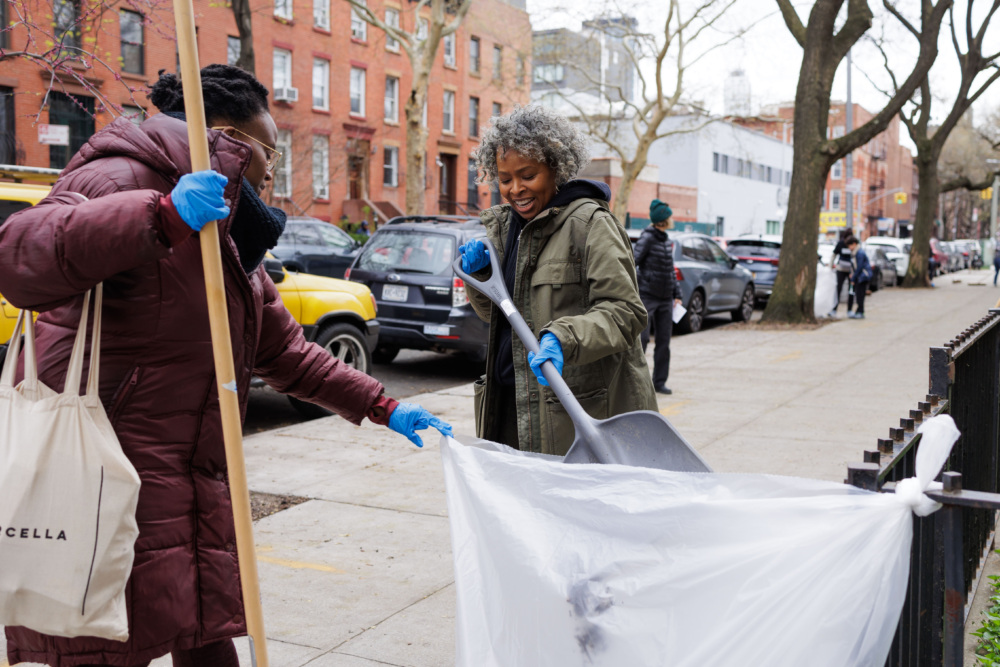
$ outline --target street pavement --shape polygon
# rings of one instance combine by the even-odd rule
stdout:
[[[436,667],[454,664],[455,592],[443,475],[437,438],[425,431],[425,447],[419,450],[387,429],[366,423],[359,428],[332,417],[252,435],[245,439],[249,484],[253,491],[308,497],[306,502],[258,521],[255,527],[270,662],[276,667],[373,667],[378,665]],[[866,301],[867,320],[842,319],[815,329],[770,329],[733,325],[673,338],[670,385],[675,394],[658,398],[660,409],[717,472],[769,473],[842,481],[849,462],[856,462],[927,393],[928,347],[939,345],[988,312],[1000,295],[983,270],[938,277],[935,289],[880,291]],[[474,433],[471,383],[414,397],[462,434]],[[236,641],[243,665],[250,665],[246,639]],[[169,657],[153,662],[156,667],[170,665]]]

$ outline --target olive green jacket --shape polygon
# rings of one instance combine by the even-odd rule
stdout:
[[[547,209],[525,225],[520,237],[512,301],[538,339],[545,332],[554,333],[561,343],[565,363],[562,376],[585,410],[599,420],[634,410],[658,409],[648,367],[639,339],[648,317],[638,294],[636,273],[630,243],[623,228],[610,213],[606,202],[583,198],[561,207]],[[552,390],[539,384],[528,364],[527,351],[516,335],[512,336],[518,437],[521,450],[564,455],[574,440],[574,426]],[[500,420],[509,417],[498,413],[499,393],[493,376],[497,349],[497,322],[504,315],[485,295],[469,287],[470,304],[484,321],[491,323],[485,376],[476,384],[476,421],[478,437],[497,440]],[[509,226],[510,206],[501,204],[479,214],[502,265]]]

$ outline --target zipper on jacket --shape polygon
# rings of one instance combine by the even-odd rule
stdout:
[[[121,391],[114,403],[109,415],[109,419],[114,426],[123,409],[134,392],[137,385],[140,374],[140,367],[136,366],[133,371],[130,378]]]

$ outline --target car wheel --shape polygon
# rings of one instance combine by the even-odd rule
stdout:
[[[755,302],[755,292],[752,284],[748,284],[745,289],[741,300],[740,305],[737,309],[732,311],[732,319],[737,322],[745,322],[750,320],[753,314]]]
[[[372,355],[373,362],[379,364],[387,364],[392,362],[398,354],[401,349],[397,346],[383,345],[376,347]]]
[[[703,293],[699,290],[695,290],[692,295],[688,304],[686,313],[680,324],[683,331],[690,333],[697,333],[702,328],[705,312],[705,303]]]
[[[881,272],[876,271],[872,281],[871,282],[870,289],[873,293],[879,291],[882,287],[882,279]]]
[[[366,374],[370,372],[372,363],[363,332],[353,325],[346,323],[337,323],[323,328],[314,341],[332,355],[348,366]],[[301,414],[310,419],[332,415],[331,411],[317,405],[289,397],[290,404]]]

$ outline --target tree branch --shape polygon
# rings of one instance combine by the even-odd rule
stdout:
[[[796,11],[792,5],[790,0],[776,0],[786,25],[789,31],[800,46],[804,48],[806,39],[806,29]]]

